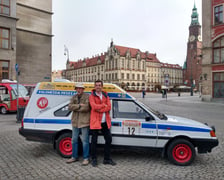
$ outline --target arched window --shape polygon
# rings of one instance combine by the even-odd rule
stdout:
[[[217,64],[220,63],[224,63],[224,36],[216,40],[213,44],[213,63]]]

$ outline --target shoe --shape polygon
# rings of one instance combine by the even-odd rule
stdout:
[[[89,160],[88,159],[84,159],[82,163],[82,166],[87,166],[89,164]]]
[[[78,161],[78,159],[76,158],[71,158],[67,160],[66,163],[68,164]]]
[[[117,164],[111,159],[109,160],[105,160],[104,159],[103,164],[108,165],[116,166],[115,165]]]
[[[94,159],[92,161],[92,166],[95,167],[97,166],[97,161],[98,160]]]

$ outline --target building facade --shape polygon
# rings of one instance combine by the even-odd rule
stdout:
[[[18,64],[20,73],[19,78],[20,83],[35,83],[41,81],[51,81],[51,63],[52,41],[52,0],[41,1],[25,0],[0,0],[0,43],[1,41],[0,50],[0,80],[5,79],[16,79],[15,64]]]
[[[5,1],[0,1],[0,81],[3,79],[15,79],[15,67],[14,69],[16,62],[16,25],[18,18],[17,20],[16,13],[16,0],[3,0]]]
[[[202,71],[202,45],[201,29],[201,25],[199,23],[197,9],[195,5],[194,6],[193,10],[192,8],[191,23],[189,27],[189,34],[187,46],[187,53],[186,60],[183,67],[183,77],[185,85],[190,86],[191,88],[191,95],[193,95],[193,90],[199,91],[201,92]]]
[[[162,84],[167,86],[172,89],[174,86],[181,85],[183,81],[183,77],[182,68],[178,65],[174,65],[165,63],[161,63],[158,59],[156,55],[148,52],[142,52],[138,49],[115,45],[111,42],[110,46],[107,51],[91,58],[82,59],[75,62],[67,61],[66,70],[63,71],[63,78],[73,81],[91,82],[100,79],[104,81],[117,84],[123,88],[127,90],[141,90],[144,88],[149,91],[156,91],[162,88]],[[168,79],[163,76],[168,75]],[[165,84],[165,80],[169,80]]]
[[[203,39],[202,58],[203,58],[202,63],[202,78],[203,76],[202,85],[202,100],[206,101],[219,100],[223,101],[224,97],[224,12],[223,14],[224,6],[224,0],[202,0],[202,22],[203,30],[202,35]]]
[[[62,79],[62,70],[56,70],[58,71],[54,70],[51,75],[51,81],[54,82],[55,80]]]

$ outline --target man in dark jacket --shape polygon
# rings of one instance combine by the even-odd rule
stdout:
[[[88,165],[89,163],[89,136],[90,116],[90,115],[89,95],[83,92],[85,87],[82,83],[78,83],[75,85],[75,89],[77,92],[72,98],[69,105],[69,110],[73,111],[72,118],[72,157],[65,162],[70,163],[72,163],[78,161],[78,138],[81,131],[82,136],[83,154],[83,160],[82,165]]]

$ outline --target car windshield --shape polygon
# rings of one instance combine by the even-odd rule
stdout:
[[[139,104],[145,108],[146,109],[147,109],[156,116],[160,119],[167,120],[168,119],[166,115],[162,113],[160,113],[160,112],[155,110],[148,106],[139,101],[137,101],[138,103]]]
[[[23,85],[19,84],[19,97],[26,97],[28,95],[28,91],[27,90]],[[15,95],[17,96],[17,84],[12,84],[9,86],[11,86]]]

